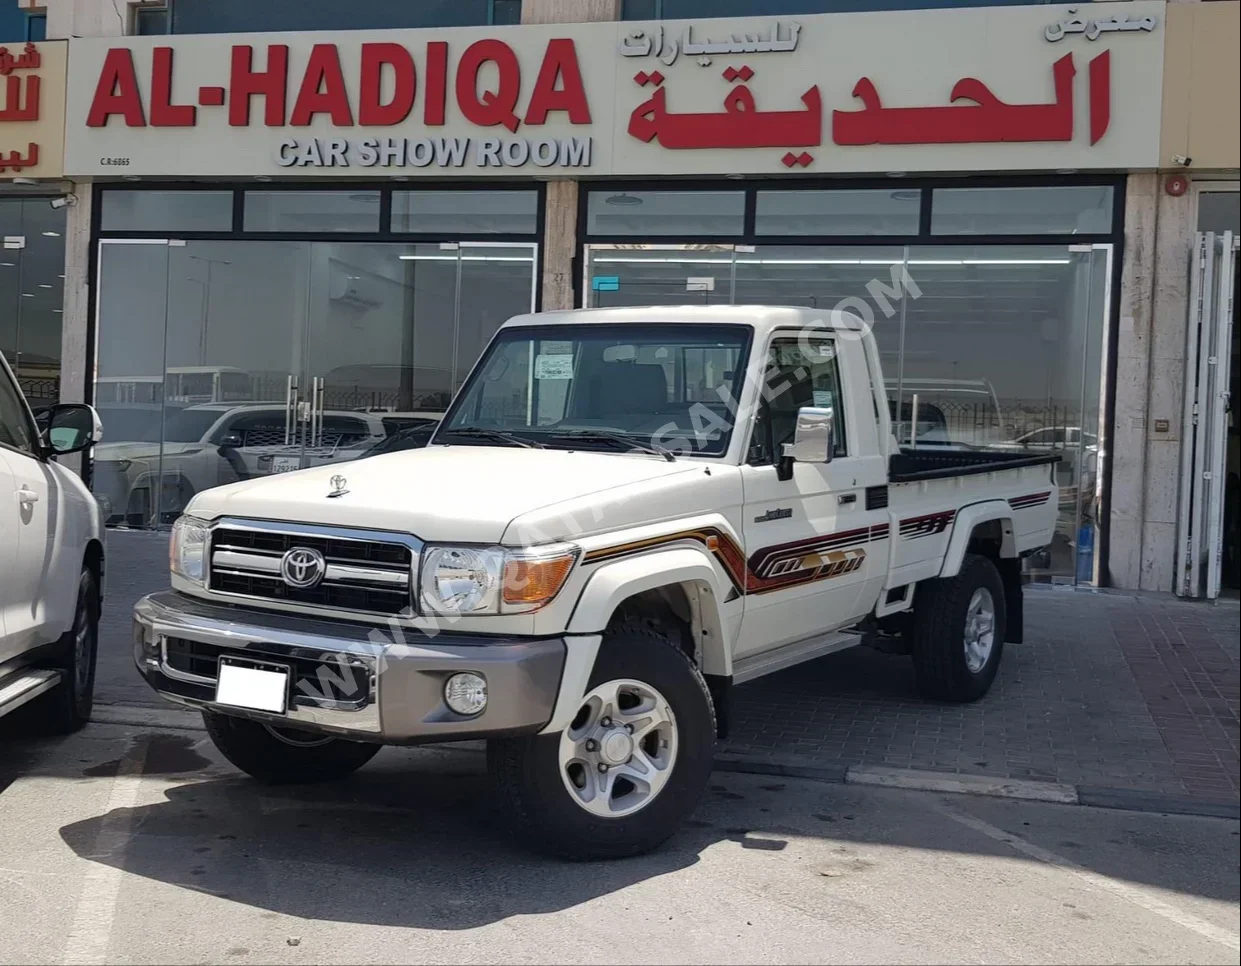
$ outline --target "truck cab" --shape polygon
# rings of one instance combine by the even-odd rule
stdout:
[[[1051,541],[1055,513],[1050,454],[902,448],[893,436],[885,384],[874,339],[859,318],[843,313],[759,305],[588,310],[519,316],[500,328],[425,448],[209,490],[196,496],[172,532],[172,590],[140,600],[135,611],[135,661],[154,688],[173,701],[203,710],[209,733],[233,764],[263,780],[337,778],[364,764],[380,745],[484,738],[496,790],[520,832],[544,850],[581,859],[630,855],[658,846],[696,806],[710,773],[714,740],[727,728],[729,696],[736,684],[880,637],[911,655],[923,693],[946,702],[979,700],[996,676],[1005,642],[1021,640],[1021,559]]]

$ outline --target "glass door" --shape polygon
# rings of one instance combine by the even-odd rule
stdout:
[[[93,487],[112,525],[151,527],[170,524],[198,491],[302,465],[302,429],[310,420],[310,407],[302,404],[304,324],[310,268],[308,244],[295,242],[145,240],[104,240],[100,246],[94,399],[104,424],[105,441],[94,449]]]

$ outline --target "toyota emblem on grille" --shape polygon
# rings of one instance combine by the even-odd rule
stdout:
[[[280,571],[283,581],[290,587],[298,589],[312,588],[321,582],[326,572],[326,562],[322,553],[315,549],[299,547],[295,547],[286,552],[281,560]]]

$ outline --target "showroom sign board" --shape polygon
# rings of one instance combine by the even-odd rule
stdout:
[[[1157,166],[1164,2],[1141,0],[1107,21],[1079,21],[1074,8],[1002,7],[651,24],[628,22],[405,31],[100,38],[71,41],[66,170],[72,175],[193,176],[560,175],[740,174],[1137,168]]]

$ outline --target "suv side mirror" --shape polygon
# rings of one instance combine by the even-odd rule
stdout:
[[[803,407],[798,410],[793,443],[784,444],[784,456],[797,462],[818,463],[832,462],[834,447],[835,428],[834,408]]]
[[[55,455],[66,455],[84,451],[102,439],[102,426],[99,416],[93,407],[85,404],[57,404],[50,409],[45,437],[47,448]]]

